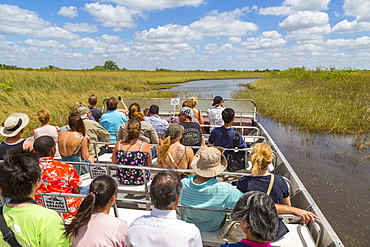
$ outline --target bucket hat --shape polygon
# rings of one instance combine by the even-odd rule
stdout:
[[[180,113],[187,115],[189,117],[194,118],[194,114],[192,109],[189,107],[183,107],[180,109]]]
[[[213,177],[225,171],[227,166],[227,162],[226,158],[223,154],[224,148],[220,147],[216,147],[211,145],[207,145],[200,148],[196,154],[191,164],[191,166],[195,173],[200,176],[210,178],[208,177]]]
[[[84,106],[82,106],[78,108],[77,111],[80,115],[84,115],[89,113],[90,111],[90,109]]]
[[[22,113],[13,113],[8,116],[8,118],[1,124],[0,129],[0,134],[6,137],[12,137],[17,135],[29,122],[29,118],[26,114]]]

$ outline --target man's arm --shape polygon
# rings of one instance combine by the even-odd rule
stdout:
[[[280,214],[293,214],[302,218],[301,223],[306,224],[310,221],[314,222],[315,219],[318,219],[318,216],[308,211],[298,208],[286,205],[279,204],[275,204],[277,211]]]

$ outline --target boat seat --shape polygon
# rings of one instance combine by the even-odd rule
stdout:
[[[137,218],[144,215],[149,215],[151,211],[142,210],[123,208],[117,208],[118,214],[118,218],[122,219],[126,221],[128,226],[130,226],[133,221]],[[115,216],[114,211],[115,210],[111,207],[109,214],[113,216]]]
[[[118,186],[118,191],[121,192],[130,192],[144,194],[145,192],[145,185],[124,185],[119,183],[116,177],[113,177],[113,179],[117,182]],[[150,185],[152,180],[151,180],[147,182],[148,189]]]

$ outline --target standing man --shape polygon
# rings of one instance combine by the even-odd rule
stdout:
[[[7,151],[10,149],[16,148],[26,150],[32,150],[33,144],[33,140],[28,140],[21,138],[24,128],[29,124],[29,118],[26,114],[22,113],[11,113],[8,117],[0,126],[0,134],[8,138],[0,144],[0,160],[3,160]]]
[[[155,129],[157,132],[158,133],[165,133],[169,125],[169,123],[165,120],[161,118],[158,114],[159,114],[159,106],[157,105],[151,105],[149,109],[149,117],[144,117],[145,121],[149,122]]]
[[[90,105],[90,108],[89,106],[92,115],[97,123],[98,122],[99,122],[102,115],[102,113],[101,109],[97,108],[96,109],[97,100],[97,96],[93,95],[91,95],[88,99],[88,101]]]
[[[192,122],[192,118],[194,117],[194,113],[190,107],[182,107],[178,116],[179,118],[180,123],[178,123],[184,127],[184,132],[180,141],[180,143],[186,146],[203,146],[206,144],[205,143],[199,123],[196,123]]]
[[[41,171],[36,154],[28,151],[19,150],[12,149],[5,157],[4,163],[0,167],[0,188],[3,196],[11,200],[4,205],[2,209],[6,225],[13,231],[16,239],[23,246],[37,246],[54,247],[70,246],[69,241],[64,234],[65,229],[61,218],[58,213],[50,209],[48,209],[36,204],[35,197],[35,190],[39,187],[42,182],[41,177]],[[4,240],[0,231],[0,246],[9,246]]]
[[[118,101],[115,97],[111,97],[110,99],[106,101],[107,112],[103,114],[100,120],[100,123],[103,127],[105,129],[110,133],[110,142],[114,143],[117,141],[116,137],[116,133],[117,133],[121,125],[128,120],[125,114],[121,112],[117,111],[117,107]]]
[[[153,246],[170,247],[174,246],[183,247],[202,247],[202,242],[200,232],[198,228],[193,224],[177,219],[176,211],[180,198],[182,186],[179,174],[173,170],[163,170],[155,176],[150,186],[150,196],[154,206],[154,208],[149,215],[141,216],[132,222],[126,236],[126,242],[127,246],[139,247],[142,246]]]
[[[224,107],[222,107],[223,103],[224,102],[222,97],[221,96],[217,96],[215,97],[214,97],[212,106],[214,106],[214,107],[207,110],[208,118],[209,116],[209,121],[210,125],[223,125],[224,123],[223,119],[221,114],[224,109]],[[211,131],[213,128],[215,127],[211,127]]]

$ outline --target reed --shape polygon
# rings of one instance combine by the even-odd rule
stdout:
[[[246,89],[239,92],[234,95],[235,98],[251,98],[256,101],[260,112],[264,115],[271,117],[283,122],[298,125],[305,129],[322,132],[353,133],[359,134],[370,132],[370,71],[342,70],[319,70],[311,71],[304,68],[294,68],[285,71],[272,73],[270,76],[250,84],[246,85]]]
[[[132,97],[174,97],[175,93],[168,91],[161,92],[160,89],[169,88],[173,86],[169,83],[176,83],[194,80],[213,79],[254,78],[259,78],[264,77],[268,73],[261,73],[234,71],[133,71],[58,71],[40,71],[10,70],[0,70],[0,95],[1,99],[0,104],[1,109],[0,116],[1,121],[5,120],[8,115],[15,112],[22,112],[27,114],[30,118],[30,123],[25,129],[24,136],[31,136],[31,131],[40,125],[37,119],[37,111],[43,109],[49,110],[51,117],[51,124],[61,126],[67,125],[67,116],[76,102],[81,101],[86,103],[89,96],[93,94],[97,95],[99,102],[106,98],[113,96]]]

